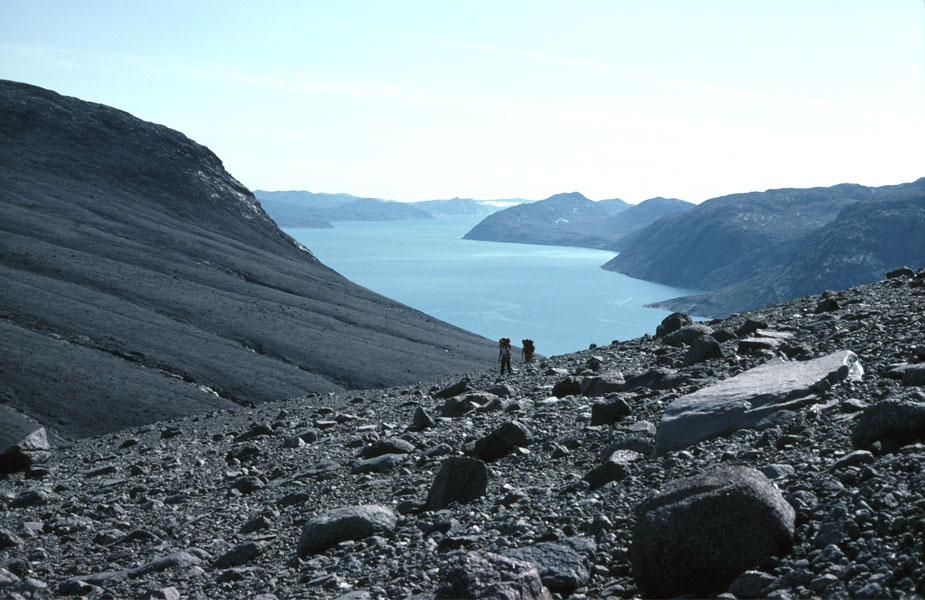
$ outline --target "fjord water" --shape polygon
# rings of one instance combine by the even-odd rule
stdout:
[[[494,340],[509,336],[516,346],[525,338],[535,339],[538,353],[549,356],[587,349],[592,342],[600,345],[650,334],[669,312],[642,305],[695,292],[652,283],[600,269],[616,253],[591,249],[463,240],[462,236],[480,220],[477,216],[454,216],[431,219],[384,222],[337,222],[332,229],[284,228],[287,233],[309,248],[320,260],[354,282],[445,321]],[[494,347],[486,348],[486,360],[493,360]]]

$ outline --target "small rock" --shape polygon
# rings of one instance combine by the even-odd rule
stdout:
[[[656,338],[661,338],[682,328],[681,327],[694,323],[688,314],[680,312],[675,312],[664,318],[661,323],[656,329]]]
[[[462,503],[468,502],[484,495],[487,489],[487,469],[482,461],[466,457],[450,457],[445,459],[430,489],[425,507],[429,510],[439,510],[455,502]]]
[[[490,462],[501,458],[509,453],[517,446],[525,446],[532,437],[530,430],[518,421],[512,421],[504,424],[476,442],[473,452],[474,456],[486,462]]]
[[[222,569],[241,565],[251,560],[260,554],[261,550],[261,546],[254,542],[245,542],[236,546],[215,560],[215,567]]]
[[[593,426],[614,424],[623,417],[630,415],[632,411],[628,403],[623,398],[617,398],[610,401],[592,403],[591,420],[590,425]]]

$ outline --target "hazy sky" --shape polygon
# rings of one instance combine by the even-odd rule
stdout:
[[[408,200],[462,197],[540,199],[559,192],[578,191],[593,199],[619,197],[634,203],[659,194],[697,202],[719,195],[779,187],[826,186],[844,182],[878,185],[908,182],[925,174],[925,0],[787,0],[419,1],[130,1],[0,0],[0,76],[117,107],[144,119],[171,126],[213,149],[233,175],[252,189],[302,189]]]

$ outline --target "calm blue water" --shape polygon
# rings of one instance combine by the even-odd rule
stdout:
[[[611,252],[587,249],[461,240],[462,236],[480,220],[473,217],[444,217],[431,220],[410,220],[390,222],[338,222],[333,229],[285,228],[287,233],[308,247],[320,260],[354,282],[455,325],[495,340],[507,335],[517,346],[522,338],[535,339],[538,353],[549,356],[587,349],[591,343],[604,344],[652,333],[668,312],[642,307],[647,303],[681,296],[694,292],[634,279],[598,268],[616,254]]]

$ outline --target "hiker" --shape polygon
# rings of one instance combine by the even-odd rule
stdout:
[[[523,339],[522,342],[522,354],[523,362],[528,363],[533,362],[535,353],[535,348],[534,341],[530,339]]]
[[[506,365],[509,374],[512,373],[511,366],[511,360],[512,350],[510,338],[504,337],[499,340],[499,360],[501,364],[500,373],[503,377],[505,370]]]

